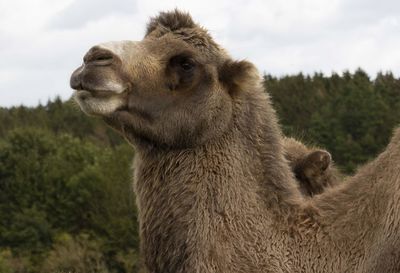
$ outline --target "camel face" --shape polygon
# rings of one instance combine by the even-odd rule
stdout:
[[[70,82],[71,86],[75,91],[73,96],[85,113],[95,115],[102,115],[111,113],[120,107],[124,105],[124,94],[129,88],[129,83],[122,60],[126,58],[129,51],[134,51],[136,43],[123,40],[122,42],[114,42],[97,45],[91,48],[84,57],[84,63],[72,73]]]
[[[92,47],[84,57],[84,64],[72,73],[70,84],[75,89],[74,98],[86,114],[102,116],[107,123],[122,133],[132,142],[149,142],[160,145],[187,147],[202,143],[222,133],[230,123],[232,110],[231,89],[225,79],[234,80],[232,73],[236,73],[240,69],[212,39],[205,30],[194,23],[188,15],[178,13],[173,15],[166,14],[150,22],[145,38],[140,42],[126,41],[105,43]],[[229,63],[236,67],[230,69]]]

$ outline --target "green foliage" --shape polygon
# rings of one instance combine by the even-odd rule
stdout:
[[[13,269],[11,263],[12,255],[10,250],[4,250],[0,251],[0,273],[13,273]]]
[[[105,126],[101,120],[93,118],[89,118],[82,113],[77,105],[72,101],[63,102],[58,97],[53,101],[49,101],[45,106],[41,105],[34,108],[25,107],[25,106],[12,107],[8,109],[4,108],[0,108],[0,139],[4,138],[9,131],[15,128],[33,127],[48,130],[54,133],[66,133],[71,135],[80,139],[85,139],[97,144],[111,146],[121,145],[124,141],[116,134],[112,130]]]
[[[125,257],[129,253],[136,253],[138,244],[136,213],[131,188],[131,176],[129,167],[133,154],[132,149],[125,144],[112,147],[95,145],[97,141],[80,139],[70,134],[32,127],[21,127],[8,131],[1,144],[0,157],[0,248],[5,247],[11,249],[14,258],[27,256],[32,267],[25,269],[26,272],[40,272],[41,264],[48,260],[48,255],[54,256],[51,264],[57,264],[55,260],[61,264],[72,262],[69,260],[61,261],[65,256],[61,255],[56,259],[55,253],[70,250],[69,248],[61,249],[56,240],[62,234],[77,236],[83,232],[89,235],[91,240],[79,238],[79,247],[85,248],[97,245],[94,250],[105,264],[100,266],[118,272],[133,272],[133,267],[125,268],[129,263],[116,257]],[[92,272],[106,272],[103,269]],[[77,246],[71,243],[71,248]]]
[[[24,107],[0,108],[0,273],[93,272],[125,273],[138,272],[138,240],[137,219],[131,182],[132,170],[130,169],[133,151],[119,136],[105,126],[101,120],[87,117],[71,102],[63,102],[58,98],[35,108]],[[353,172],[358,165],[376,156],[386,145],[393,129],[400,121],[400,81],[390,73],[379,73],[374,81],[365,72],[359,70],[353,74],[346,72],[341,76],[334,74],[328,77],[321,74],[306,76],[302,74],[277,78],[266,74],[264,84],[271,94],[285,133],[328,149],[339,166],[346,172]]]
[[[265,85],[271,94],[283,127],[286,134],[302,139],[307,143],[312,143],[325,148],[332,153],[333,158],[343,171],[351,173],[361,164],[375,157],[387,144],[393,129],[400,121],[400,115],[398,110],[400,105],[400,80],[394,78],[392,74],[379,74],[375,80],[371,80],[365,72],[360,69],[353,74],[346,72],[341,76],[334,74],[330,78],[317,73],[311,77],[300,74],[296,76],[289,76],[278,79],[271,76],[265,76]]]
[[[109,271],[106,265],[100,248],[97,241],[93,240],[90,240],[88,235],[82,234],[74,238],[67,234],[60,234],[56,240],[52,249],[44,261],[40,272],[44,273],[65,272],[83,273],[87,272],[94,273],[108,273]]]

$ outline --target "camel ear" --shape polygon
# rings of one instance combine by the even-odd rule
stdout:
[[[197,27],[189,13],[183,12],[176,9],[173,11],[165,12],[161,12],[158,16],[151,18],[149,23],[148,23],[146,32],[145,36],[146,36],[158,28],[162,28],[163,30],[168,29],[166,30],[173,31],[178,30],[182,28],[192,28]]]
[[[236,61],[228,60],[221,67],[219,73],[219,78],[222,83],[227,87],[230,94],[233,95],[240,91],[247,90],[251,89],[254,85],[259,83],[260,77],[257,68],[250,62],[244,60],[240,61]]]

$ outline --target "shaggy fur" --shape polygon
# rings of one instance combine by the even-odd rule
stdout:
[[[300,190],[304,196],[309,196],[311,197],[317,194],[321,194],[326,187],[331,187],[336,185],[342,181],[343,177],[336,167],[334,165],[330,153],[324,150],[306,146],[302,143],[292,138],[284,138],[283,141],[285,158],[289,161],[289,165],[295,174],[296,179],[299,185]]]
[[[140,223],[141,250],[146,268],[150,273],[277,272],[323,272],[391,273],[400,272],[400,168],[400,129],[396,132],[386,151],[345,182],[310,199],[304,199],[297,187],[293,173],[284,155],[282,134],[268,95],[264,92],[258,72],[250,62],[234,62],[187,14],[173,11],[152,19],[145,38],[140,42],[107,47],[114,56],[105,66],[102,58],[94,58],[75,71],[71,79],[71,87],[85,89],[92,95],[83,97],[84,91],[76,91],[75,99],[91,113],[101,115],[107,123],[121,133],[136,149],[134,183]],[[129,86],[123,93],[110,92],[108,96],[119,98],[124,104],[102,112],[96,110],[98,93],[88,88],[85,74],[91,74],[90,86],[100,90],[111,68],[119,86]]]

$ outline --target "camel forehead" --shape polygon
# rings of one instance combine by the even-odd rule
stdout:
[[[122,41],[112,41],[99,44],[97,47],[111,51],[111,52],[120,57],[122,57],[128,53],[129,52],[135,51],[140,49],[141,47],[139,42],[135,41],[124,40]]]

